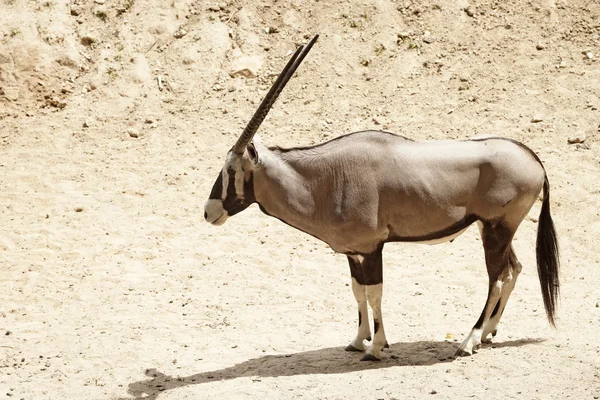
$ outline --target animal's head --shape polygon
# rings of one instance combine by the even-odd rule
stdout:
[[[223,167],[214,184],[205,206],[204,214],[205,220],[214,225],[222,225],[229,217],[242,211],[255,202],[253,180],[253,169],[258,163],[258,154],[252,140],[256,132],[273,104],[285,86],[318,38],[318,34],[304,47],[300,46],[289,61],[261,103],[250,121],[235,144],[228,153]]]

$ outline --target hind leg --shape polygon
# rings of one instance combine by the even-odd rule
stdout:
[[[518,277],[522,269],[522,265],[518,260],[511,244],[509,251],[509,265],[507,269],[501,273],[500,278],[503,282],[501,297],[491,314],[490,319],[484,327],[482,337],[482,342],[491,342],[491,338],[487,338],[490,333],[494,337],[497,332],[497,326],[499,322],[511,294],[515,286]]]
[[[474,350],[480,347],[482,340],[485,327],[489,325],[490,318],[500,301],[501,300],[504,287],[505,275],[509,268],[509,259],[510,245],[514,231],[499,223],[495,224],[484,222],[478,226],[480,226],[485,256],[486,266],[489,279],[489,286],[487,300],[480,316],[470,333],[460,346],[456,354],[460,356],[472,355]]]

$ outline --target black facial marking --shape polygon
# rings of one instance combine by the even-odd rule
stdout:
[[[228,173],[228,183],[226,197],[223,201],[223,207],[227,212],[230,217],[242,211],[255,202],[253,179],[253,175],[251,173],[248,179],[244,181],[243,189],[244,195],[243,199],[238,198],[237,196],[235,184],[235,173]]]
[[[209,199],[220,200],[221,200],[222,192],[222,173],[219,173],[218,177],[214,184],[209,196]]]

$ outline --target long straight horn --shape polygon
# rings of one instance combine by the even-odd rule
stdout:
[[[315,35],[305,47],[300,46],[286,65],[261,103],[234,146],[233,145],[232,151],[237,154],[242,154],[246,146],[250,142],[269,111],[283,89],[319,37],[319,35]]]

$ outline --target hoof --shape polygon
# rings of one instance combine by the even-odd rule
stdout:
[[[372,355],[367,353],[361,359],[361,361],[381,361],[380,359]]]
[[[345,348],[345,351],[350,352],[363,352],[364,350],[359,349],[354,346],[350,344]]]
[[[482,338],[482,343],[487,344],[491,344],[492,342],[492,338]],[[492,336],[493,338],[493,335]]]
[[[471,356],[472,354],[472,352],[469,352],[463,349],[460,349],[460,348],[456,351],[455,356],[456,357],[464,357]]]
[[[497,334],[497,329],[494,329],[491,334],[492,334],[492,337],[495,337]]]

